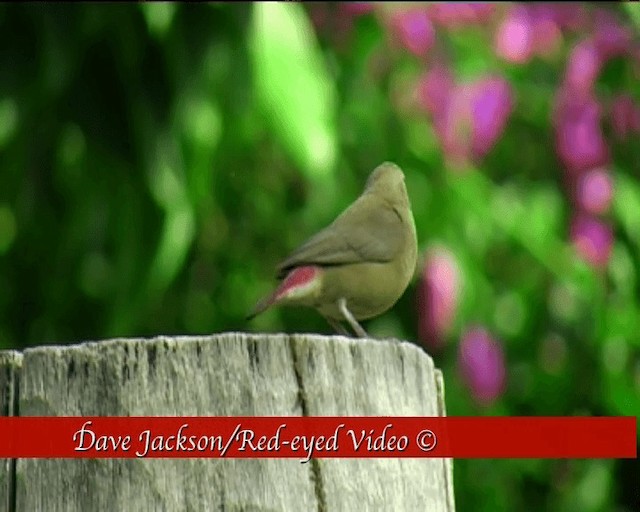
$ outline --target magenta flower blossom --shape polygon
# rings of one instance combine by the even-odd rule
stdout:
[[[426,346],[436,349],[440,348],[444,340],[444,337],[453,325],[460,297],[461,281],[460,269],[454,256],[446,247],[435,247],[428,252],[418,293],[419,323],[419,332],[420,338]]]
[[[617,137],[624,139],[633,132],[640,133],[640,106],[639,108],[628,94],[623,94],[615,97],[611,105],[611,122],[613,130]]]
[[[510,85],[503,78],[490,77],[476,82],[474,86],[472,107],[473,123],[473,153],[475,157],[482,157],[488,153],[502,133],[513,107],[513,98]]]
[[[527,6],[532,20],[532,40],[533,52],[535,55],[546,56],[552,54],[557,51],[560,47],[562,40],[561,26],[553,9],[553,4],[533,4]]]
[[[458,2],[454,3],[431,3],[429,6],[429,13],[432,19],[437,23],[446,27],[453,27],[484,22],[488,20],[495,10],[495,5],[488,3],[471,3]]]
[[[609,155],[607,146],[600,125],[601,108],[592,95],[583,95],[561,90],[557,99],[555,116],[556,148],[560,158],[570,171],[575,172],[597,167],[604,165],[608,162]]]
[[[445,155],[451,165],[463,167],[471,160],[476,160],[486,155],[502,133],[512,109],[513,103],[510,85],[503,79],[496,77],[487,77],[471,83],[457,85],[450,90],[444,88],[447,82],[446,75],[435,75],[432,82],[427,81],[423,83],[423,100],[429,110],[433,111],[434,128],[441,142]]]
[[[488,405],[502,395],[505,389],[506,373],[504,357],[501,345],[482,327],[477,327],[467,331],[463,336],[459,345],[458,360],[458,367],[464,381],[470,389],[472,395],[476,401],[484,405]]]
[[[435,32],[431,20],[424,9],[417,9],[413,9],[403,10],[394,12],[391,16],[391,24],[394,30],[403,46],[416,56],[425,56],[431,48],[435,40]]]
[[[565,29],[575,31],[579,30],[584,27],[587,17],[585,8],[580,2],[562,3],[548,2],[550,3],[531,5],[539,11],[544,11],[548,17],[552,18],[558,25],[560,29],[565,30]]]
[[[453,77],[449,69],[441,64],[437,64],[424,74],[418,83],[416,90],[418,105],[431,115],[432,120],[435,132],[444,148],[446,127],[449,120],[450,105],[452,98],[452,94],[455,89],[455,85]],[[466,155],[463,155],[463,160],[466,160]]]
[[[375,7],[374,2],[340,2],[340,10],[345,13],[353,16],[357,16],[367,14],[373,11]]]
[[[584,211],[593,214],[600,214],[604,213],[609,209],[613,195],[613,182],[610,174],[605,168],[596,168],[581,174],[578,178],[576,194],[578,203]]]
[[[603,222],[593,217],[585,215],[579,215],[572,221],[571,232],[571,238],[574,246],[579,256],[592,266],[597,268],[601,268],[607,265],[610,255],[614,239],[611,228]]]
[[[576,92],[585,93],[591,91],[595,83],[603,65],[603,61],[594,41],[586,39],[574,46],[569,57],[565,74],[565,83],[566,87]]]
[[[602,59],[607,59],[624,54],[629,50],[632,42],[632,35],[629,29],[622,26],[612,13],[603,9],[596,9],[594,20],[595,45]]]
[[[454,87],[454,82],[453,77],[448,68],[440,64],[437,64],[427,71],[418,82],[417,91],[418,101],[421,107],[433,116],[437,116],[443,113],[449,100],[449,97]]]
[[[434,118],[434,126],[436,133],[440,140],[444,154],[450,166],[464,168],[473,157],[471,151],[473,133],[471,107],[470,86],[459,85],[454,88],[449,97],[444,109],[439,117]]]
[[[534,39],[533,30],[532,19],[526,6],[518,5],[510,9],[507,15],[498,28],[494,40],[495,50],[498,55],[507,61],[521,64],[527,62],[532,56]]]
[[[533,55],[546,56],[552,54],[559,49],[562,41],[562,28],[567,26],[576,25],[576,21],[583,13],[582,9],[568,8],[554,4],[534,3],[536,4],[512,4],[507,13],[505,18],[496,30],[494,44],[497,55],[510,62],[522,64],[528,62]]]

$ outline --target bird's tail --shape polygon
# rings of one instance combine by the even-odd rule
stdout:
[[[247,322],[252,319],[272,306],[275,301],[277,292],[279,290],[275,290],[277,291],[263,298],[258,302],[250,313],[246,317]]]
[[[247,320],[250,320],[276,303],[295,301],[299,301],[318,289],[321,285],[319,277],[321,273],[320,267],[314,266],[304,266],[302,267],[297,267],[290,271],[272,294],[260,300],[256,305],[251,313],[247,316]]]

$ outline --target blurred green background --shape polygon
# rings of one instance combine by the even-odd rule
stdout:
[[[0,4],[0,349],[126,336],[210,333],[229,330],[332,332],[313,310],[273,309],[248,324],[243,319],[259,297],[273,289],[275,265],[308,236],[326,225],[359,194],[371,169],[388,159],[404,169],[418,232],[420,260],[414,281],[394,309],[364,325],[373,336],[412,340],[426,349],[444,371],[449,415],[640,415],[640,85],[639,7],[629,4],[453,4],[449,5],[289,3],[239,4]],[[640,511],[640,470],[637,460],[456,460],[454,474],[458,510]]]

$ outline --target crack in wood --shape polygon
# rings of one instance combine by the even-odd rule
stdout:
[[[298,398],[302,411],[303,417],[309,417],[307,399],[301,372],[299,366],[299,361],[294,342],[294,337],[289,335],[289,344],[293,365],[294,372],[297,383],[298,391]],[[316,458],[311,458],[309,462],[311,469],[311,479],[314,485],[314,490],[318,505],[318,512],[327,512],[326,497],[319,460]]]
[[[17,469],[17,458],[12,458],[9,463],[8,486],[8,508],[9,512],[17,512],[17,477],[16,473]],[[19,388],[20,368],[14,365],[13,370],[12,388],[10,391],[8,403],[9,415],[14,416],[19,416]]]

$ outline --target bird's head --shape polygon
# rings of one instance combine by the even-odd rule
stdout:
[[[400,167],[390,162],[384,162],[373,170],[366,183],[365,189],[364,193],[372,193],[380,196],[388,200],[393,204],[397,203],[408,204],[408,197],[406,188],[404,175]]]

